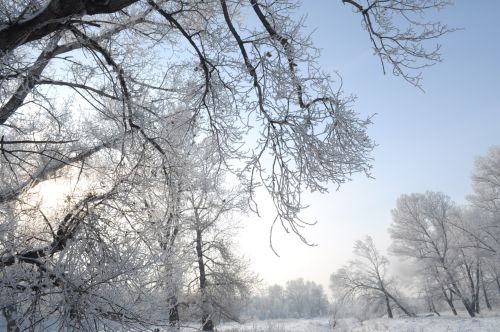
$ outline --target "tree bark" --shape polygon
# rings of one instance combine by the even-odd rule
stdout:
[[[0,30],[0,53],[11,51],[19,46],[32,41],[38,40],[52,33],[66,29],[67,20],[80,17],[84,15],[91,15],[112,13],[116,12],[138,1],[136,0],[110,0],[106,1],[100,0],[52,0],[42,9],[28,17],[19,17],[17,21]]]

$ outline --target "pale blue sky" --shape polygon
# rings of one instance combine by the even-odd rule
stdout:
[[[274,257],[268,246],[268,233],[271,214],[264,215],[260,220],[255,216],[245,221],[246,227],[241,240],[242,251],[252,260],[252,266],[267,283],[281,283],[301,276],[327,285],[329,275],[349,259],[354,241],[370,234],[384,251],[390,240],[386,230],[391,222],[390,211],[394,206],[396,198],[403,193],[420,192],[427,190],[442,191],[460,203],[470,191],[470,177],[475,157],[485,154],[489,146],[500,143],[500,24],[497,17],[500,12],[500,1],[493,0],[471,1],[461,0],[438,14],[442,21],[450,26],[464,29],[441,39],[444,62],[424,71],[423,93],[400,78],[382,74],[379,60],[373,55],[367,34],[361,27],[360,18],[338,0],[307,0],[302,7],[308,14],[307,25],[311,28],[318,27],[313,36],[314,43],[323,50],[321,61],[324,70],[331,72],[338,71],[343,77],[345,93],[357,95],[355,109],[363,116],[377,113],[369,133],[378,145],[374,153],[373,180],[357,176],[337,192],[309,197],[311,206],[304,215],[318,221],[317,225],[305,232],[310,240],[319,246],[312,248],[306,247],[292,235],[284,236],[278,232],[274,242],[282,258]]]

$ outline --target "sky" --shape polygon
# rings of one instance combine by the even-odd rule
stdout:
[[[269,247],[269,228],[273,217],[272,210],[261,207],[261,218],[251,215],[243,218],[243,227],[238,239],[242,253],[250,260],[250,267],[259,274],[265,284],[284,284],[289,280],[301,277],[321,283],[324,287],[328,287],[330,274],[352,258],[352,249],[355,241],[370,235],[384,254],[391,242],[387,230],[391,222],[391,210],[400,195],[413,192],[440,191],[448,195],[459,204],[466,203],[465,196],[471,192],[470,177],[476,157],[486,154],[490,146],[500,144],[500,25],[497,18],[500,8],[500,1],[492,0],[471,1],[457,0],[455,4],[438,13],[439,19],[448,26],[461,29],[439,40],[444,61],[424,71],[423,92],[397,77],[383,74],[378,58],[373,55],[368,36],[361,26],[360,18],[339,0],[306,0],[297,14],[307,14],[306,25],[313,33],[312,38],[316,46],[322,49],[320,61],[323,70],[333,73],[337,71],[343,78],[344,93],[357,96],[354,107],[362,118],[375,114],[369,133],[377,145],[373,155],[373,180],[361,175],[354,176],[352,181],[342,186],[338,192],[333,186],[328,194],[305,195],[310,206],[302,215],[308,220],[317,221],[316,225],[304,230],[304,234],[314,247],[303,245],[295,235],[276,229],[273,238],[273,245],[281,257],[276,256]],[[394,265],[398,259],[389,256]]]

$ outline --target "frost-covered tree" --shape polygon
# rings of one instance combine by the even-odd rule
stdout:
[[[405,307],[400,299],[398,299],[399,295],[395,284],[395,280],[389,276],[387,270],[389,262],[386,257],[380,254],[375,245],[371,237],[367,236],[363,241],[359,240],[355,243],[353,252],[356,258],[330,276],[330,286],[336,298],[342,301],[349,301],[356,302],[360,300],[365,302],[369,306],[376,306],[381,308],[385,308],[385,312],[389,318],[393,318],[393,306],[394,306],[410,317],[415,315]]]
[[[460,211],[447,195],[430,191],[423,194],[402,195],[398,198],[396,208],[392,210],[393,221],[389,229],[393,242],[391,249],[396,255],[414,258],[421,263],[424,270],[431,271],[442,285],[444,290],[449,289],[458,297],[471,317],[475,316],[473,302],[466,292],[466,286],[460,276],[460,270],[463,266],[460,255],[463,259],[462,249],[459,239],[460,230],[456,227],[460,220]]]
[[[247,262],[236,253],[235,245],[231,239],[238,227],[234,219],[236,214],[244,212],[245,208],[244,191],[229,187],[214,157],[214,143],[205,141],[196,145],[196,151],[191,152],[196,156],[189,172],[191,178],[183,185],[183,198],[185,202],[183,215],[182,236],[190,245],[193,272],[189,285],[199,297],[198,309],[201,315],[202,331],[213,331],[215,319],[226,319],[238,321],[239,309],[249,296],[252,287],[258,278],[247,269]],[[203,163],[195,162],[202,159]]]
[[[472,177],[473,194],[469,196],[470,201],[475,205],[494,214],[499,218],[500,212],[500,146],[492,146],[489,150],[487,155],[477,158],[475,164],[475,168]]]
[[[483,293],[486,301],[488,293],[488,284],[494,284],[500,293],[500,239],[500,146],[492,146],[489,150],[487,154],[476,159],[475,167],[471,178],[473,193],[467,197],[474,207],[468,217],[472,226],[472,231],[467,233],[469,237],[482,251],[482,264],[483,262],[482,277]],[[488,306],[487,300],[485,305]]]
[[[492,147],[487,156],[478,158],[472,178],[473,194],[468,197],[472,205],[458,206],[447,196],[441,193],[427,192],[423,194],[402,195],[397,202],[397,207],[392,211],[393,222],[389,230],[394,241],[391,249],[395,254],[413,258],[420,268],[420,286],[432,312],[433,300],[444,300],[455,314],[454,298],[459,298],[471,316],[480,312],[480,305],[484,304],[486,308],[491,308],[491,302],[495,297],[491,290],[493,285],[497,286],[498,274],[498,221],[499,216],[495,195],[499,188],[497,176],[500,172],[499,151],[498,147]]]
[[[324,316],[329,312],[329,303],[322,286],[313,281],[305,280],[302,277],[297,279],[287,281],[286,287],[277,284],[269,286],[262,290],[260,295],[253,296],[251,305],[248,313],[261,319],[292,318],[308,318]]]
[[[307,318],[323,316],[328,312],[328,301],[321,285],[319,285],[312,281],[306,281],[302,278],[299,279],[291,280],[286,283],[285,297],[288,313],[288,317],[303,318]]]

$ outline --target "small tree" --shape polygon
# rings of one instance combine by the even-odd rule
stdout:
[[[395,287],[395,281],[387,275],[387,268],[389,261],[382,255],[378,251],[375,246],[371,237],[367,236],[364,241],[358,240],[355,245],[353,253],[358,258],[351,261],[335,273],[330,276],[330,286],[335,296],[339,297],[343,300],[355,300],[362,299],[372,304],[384,304],[386,312],[389,318],[393,318],[392,304],[410,317],[415,315],[402,305],[401,301],[397,299],[397,291]]]

